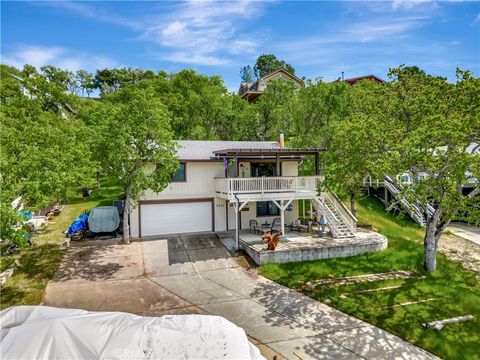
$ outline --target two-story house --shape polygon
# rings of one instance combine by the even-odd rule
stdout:
[[[179,142],[178,157],[180,167],[171,182],[164,191],[157,193],[147,190],[131,214],[130,219],[131,237],[144,237],[164,234],[213,231],[237,230],[237,234],[242,229],[248,229],[250,220],[255,220],[259,223],[278,221],[282,232],[285,233],[285,226],[292,223],[298,218],[299,211],[298,200],[309,199],[317,212],[317,216],[324,215],[334,237],[348,237],[354,235],[356,227],[355,220],[347,210],[331,192],[318,193],[318,186],[322,178],[319,172],[319,157],[323,149],[314,148],[302,149],[284,148],[280,142],[256,141],[196,141],[184,140]],[[298,168],[306,156],[314,156],[316,167],[316,174],[311,176],[298,176]]]

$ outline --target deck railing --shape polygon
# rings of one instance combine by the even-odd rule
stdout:
[[[240,194],[261,194],[270,193],[291,192],[296,193],[308,191],[316,191],[318,185],[323,178],[320,176],[304,176],[300,177],[290,176],[285,176],[281,177],[265,177],[243,178],[215,178],[215,192],[229,195]]]

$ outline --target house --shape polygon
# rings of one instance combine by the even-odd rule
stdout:
[[[269,81],[277,79],[283,79],[294,83],[299,86],[304,86],[304,81],[286,70],[282,68],[280,68],[260,78],[253,83],[241,83],[238,93],[241,98],[246,100],[250,102],[254,102],[264,91]]]
[[[350,78],[342,80],[350,85],[353,85],[360,81],[365,80],[369,80],[378,83],[385,83],[385,81],[376,75],[370,74],[371,75],[367,75],[358,77]]]
[[[318,217],[322,215],[326,218],[333,237],[341,238],[354,236],[356,229],[355,219],[335,195],[327,191],[319,194],[317,189],[322,178],[319,167],[319,156],[325,149],[314,148],[300,149],[283,147],[283,137],[280,142],[258,141],[202,141],[180,140],[177,155],[180,165],[170,184],[160,193],[146,191],[130,215],[131,237],[142,237],[178,233],[236,230],[237,246],[240,230],[250,228],[249,222],[254,219],[260,224],[277,222],[280,230],[285,234],[285,227],[299,218],[299,200],[307,199],[312,203]],[[299,176],[299,167],[307,156],[313,157],[315,165],[315,176]]]

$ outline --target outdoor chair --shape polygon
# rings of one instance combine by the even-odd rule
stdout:
[[[278,231],[277,232],[281,231],[281,219],[279,218],[274,218],[272,222],[271,229],[271,231],[272,235],[274,231]]]
[[[249,221],[249,225],[250,233],[258,234],[258,228],[257,230],[258,224],[259,223],[255,220],[253,219]]]

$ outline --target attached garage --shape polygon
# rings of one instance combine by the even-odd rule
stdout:
[[[178,233],[214,231],[214,226],[213,199],[189,199],[187,200],[180,200],[144,201],[140,202],[139,215],[140,237]]]

